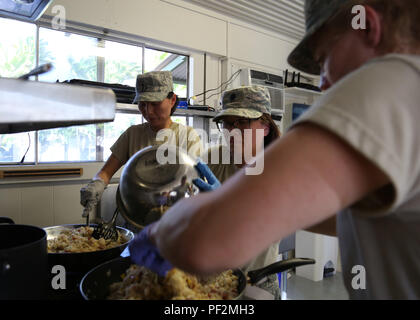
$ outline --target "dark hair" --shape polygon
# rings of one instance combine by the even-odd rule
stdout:
[[[266,148],[274,141],[281,136],[280,130],[279,129],[272,118],[271,115],[267,114],[264,113],[262,117],[258,119],[265,124],[269,126],[269,130],[270,130],[268,135],[264,137],[264,148]]]
[[[170,116],[172,116],[174,112],[175,112],[177,108],[179,103],[179,98],[177,94],[176,96],[176,100],[174,105],[173,106],[171,110]],[[174,92],[170,92],[167,97],[168,99],[172,99],[174,94]]]
[[[179,103],[179,98],[180,97],[176,96],[176,100],[172,108],[171,107],[171,111],[170,115],[171,117],[176,110]],[[174,92],[170,92],[167,96],[167,99],[172,99],[172,98],[174,94]],[[140,109],[140,105],[141,101],[138,102],[138,106]]]

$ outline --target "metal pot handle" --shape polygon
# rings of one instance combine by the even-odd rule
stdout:
[[[247,274],[250,279],[251,285],[256,283],[265,277],[272,274],[280,273],[293,268],[305,265],[315,264],[315,260],[307,258],[295,258],[291,259],[285,260],[271,264],[263,268],[251,271]]]
[[[15,224],[15,223],[11,218],[5,217],[0,217],[0,224]]]

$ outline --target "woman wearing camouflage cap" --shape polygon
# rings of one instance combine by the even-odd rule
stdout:
[[[220,131],[226,135],[227,146],[222,145],[213,147],[200,157],[202,160],[208,163],[209,168],[222,184],[247,164],[251,164],[253,158],[257,153],[261,152],[273,142],[281,136],[278,128],[271,116],[271,104],[270,95],[267,88],[256,86],[249,86],[235,89],[224,92],[222,99],[222,111],[216,115],[214,119]],[[258,269],[270,264],[277,262],[278,252],[278,241],[241,268],[246,273],[249,271]],[[280,299],[280,290],[277,275],[271,275],[262,283],[257,286],[266,290],[273,295],[276,299]],[[204,181],[195,181],[202,191],[208,191],[212,187]],[[237,136],[231,134],[235,129],[239,136],[238,142],[234,142]],[[244,135],[244,131],[248,131],[251,135],[248,140]],[[223,156],[229,159],[228,163],[224,162]],[[239,154],[238,161],[235,161],[235,155]],[[249,148],[249,155],[244,151]],[[211,157],[216,154],[216,159]],[[261,134],[257,134],[258,130]]]
[[[157,71],[138,75],[136,85],[136,96],[133,103],[138,104],[139,110],[147,122],[143,124],[131,126],[121,135],[111,148],[112,153],[102,168],[88,184],[81,189],[81,204],[85,207],[83,215],[84,217],[91,213],[99,202],[106,186],[114,174],[123,165],[138,151],[148,146],[164,144],[164,142],[173,143],[182,148],[187,149],[187,151],[195,156],[199,156],[201,149],[201,139],[193,128],[171,121],[171,115],[175,112],[179,99],[173,91],[172,73],[168,71]],[[169,132],[171,133],[168,140],[160,141],[158,133]]]
[[[285,135],[266,150],[264,172],[257,176],[247,176],[244,169],[218,189],[178,203],[144,235],[148,242],[156,245],[155,256],[169,260],[171,264],[189,271],[205,274],[239,266],[260,252],[270,244],[300,229],[316,225],[337,217],[337,229],[323,231],[337,234],[339,238],[344,282],[351,299],[420,299],[420,154],[419,149],[420,121],[420,17],[420,0],[305,0],[307,34],[289,56],[289,64],[302,71],[321,75],[322,87],[326,92],[292,127]]]

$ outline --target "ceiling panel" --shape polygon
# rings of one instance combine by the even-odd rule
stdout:
[[[304,6],[304,0],[183,0],[199,6],[242,21],[298,40],[302,39],[305,31]]]

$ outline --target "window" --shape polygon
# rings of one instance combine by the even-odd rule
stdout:
[[[96,161],[96,125],[87,125],[83,126],[78,126],[59,128],[39,131],[38,136],[38,160],[40,163],[53,162],[65,162],[92,161]]]
[[[0,18],[0,30],[13,30],[13,32],[0,32],[0,77],[18,77],[32,70],[36,65],[35,43],[36,35],[36,26],[30,23],[25,23],[7,19]],[[4,135],[0,135],[0,162],[21,162],[22,158],[24,163],[34,161],[35,151],[34,153],[35,137],[34,131],[27,133],[21,133]],[[26,152],[26,158],[23,158]]]
[[[184,124],[182,125],[187,125],[187,118],[183,116],[173,116],[172,118],[172,122],[173,121],[177,123]]]
[[[61,82],[73,79],[80,79],[93,81],[97,81],[97,39],[44,28],[40,28],[39,35],[39,58],[40,64],[51,62],[54,68],[49,72],[38,77],[40,81],[56,82],[57,81]]]
[[[8,19],[0,18],[0,30],[3,30],[0,34],[0,77],[18,77],[32,70],[36,65],[36,45],[35,41],[36,37],[36,26],[33,24],[20,22]],[[6,30],[10,30],[7,33]]]
[[[147,48],[145,51],[145,72],[156,71],[171,71],[173,76],[174,90],[175,94],[182,98],[187,98],[187,79],[188,71],[187,56],[166,52]]]
[[[175,93],[181,98],[187,98],[188,64],[188,56],[135,45],[106,40],[97,37],[82,35],[45,28],[35,24],[0,18],[0,29],[5,30],[13,30],[13,32],[4,32],[0,34],[0,77],[17,77],[28,72],[36,66],[37,57],[40,65],[49,62],[53,64],[53,70],[38,77],[37,81],[54,82],[62,82],[74,79],[120,84],[135,87],[137,74],[151,71],[171,71],[173,75]],[[131,125],[143,123],[144,120],[134,105],[132,110],[117,111],[115,119],[112,123],[67,127],[24,133],[0,135],[0,164],[33,163],[105,161],[112,153],[109,149],[123,132]],[[173,121],[184,124],[193,120],[185,117],[173,117]],[[36,54],[36,46],[39,45],[38,58]],[[38,31],[38,44],[36,42]]]
[[[143,118],[139,112],[137,115],[122,113],[116,113],[115,120],[111,123],[104,123],[104,134],[103,145],[104,159],[108,159],[111,154],[110,148],[117,140],[122,133],[128,128],[133,125],[139,124],[143,123]]]
[[[34,162],[35,158],[35,132],[24,132],[26,133],[6,134],[0,135],[0,161],[8,163],[23,163]]]
[[[102,49],[105,62],[105,67],[104,82],[111,83],[116,83],[135,87],[137,75],[142,73],[142,48],[140,47],[113,42],[109,41],[105,41],[105,47]]]

